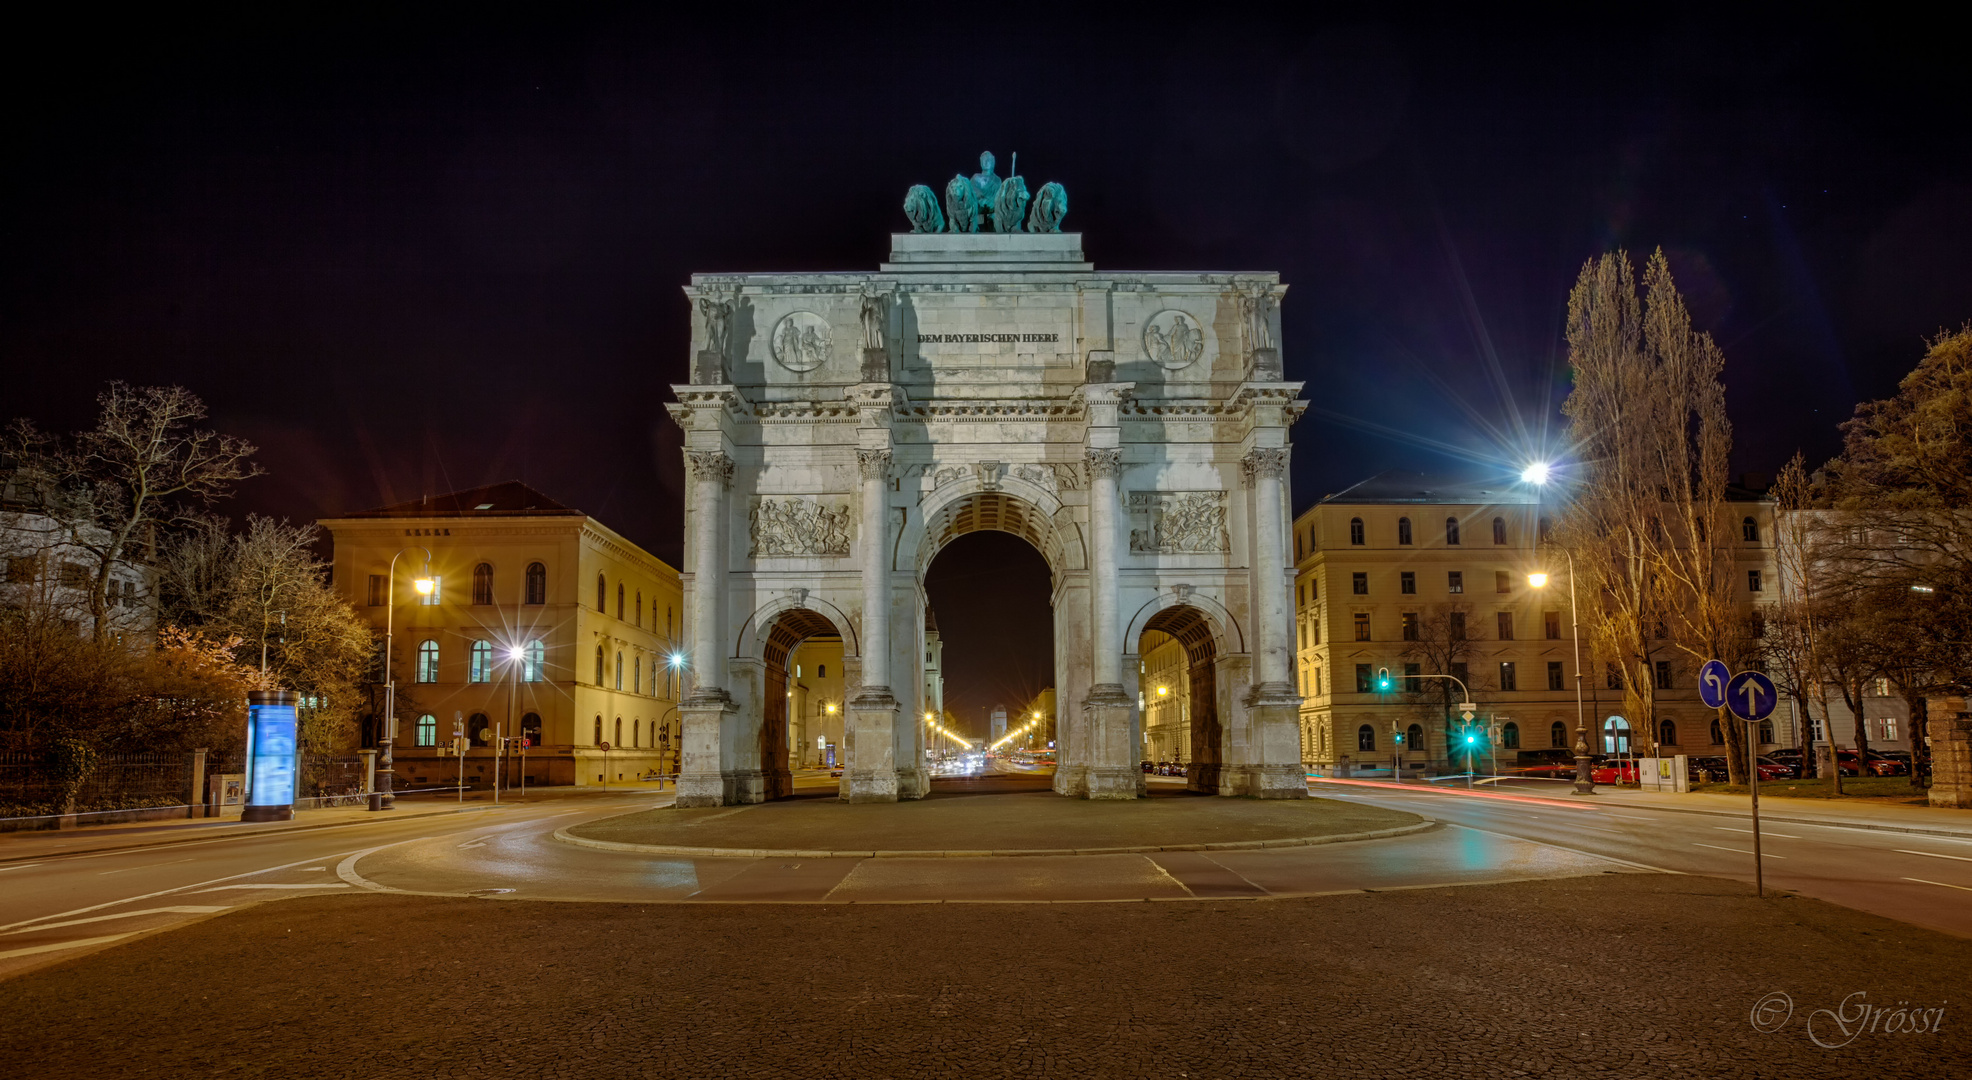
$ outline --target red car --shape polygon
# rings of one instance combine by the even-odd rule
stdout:
[[[1637,766],[1635,760],[1612,759],[1595,766],[1591,771],[1591,780],[1597,784],[1639,783]]]
[[[1867,764],[1868,770],[1872,775],[1881,776],[1907,775],[1908,767],[1896,759],[1884,758],[1871,751]],[[1860,774],[1858,751],[1838,749],[1837,754],[1839,771],[1845,776],[1856,776]]]

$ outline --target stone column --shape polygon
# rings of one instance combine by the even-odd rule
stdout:
[[[862,483],[861,518],[863,613],[861,632],[861,685],[848,704],[845,736],[848,743],[848,760],[839,795],[849,802],[893,802],[898,796],[895,732],[899,707],[890,685],[891,648],[889,630],[890,601],[888,481],[893,455],[890,449],[859,449],[857,454]]]
[[[1142,747],[1131,745],[1131,700],[1122,685],[1120,629],[1118,623],[1117,507],[1121,453],[1120,449],[1092,447],[1085,452],[1089,473],[1090,538],[1089,569],[1091,617],[1090,647],[1093,682],[1084,703],[1085,729],[1089,745],[1084,756],[1089,765],[1087,796],[1092,799],[1136,799],[1142,779],[1138,762]]]
[[[686,451],[693,484],[694,512],[692,543],[693,592],[690,614],[692,631],[691,662],[693,688],[680,707],[682,719],[682,754],[676,806],[719,806],[733,800],[733,772],[726,756],[728,715],[734,711],[731,696],[724,687],[722,635],[720,616],[726,584],[726,559],[722,528],[734,462],[722,451]]]
[[[1928,797],[1930,806],[1966,809],[1972,809],[1972,721],[1962,712],[1955,718],[1948,718],[1935,711],[1929,721],[1932,755],[1932,783]]]
[[[1253,726],[1243,793],[1264,798],[1305,798],[1308,794],[1300,763],[1299,698],[1292,680],[1293,625],[1286,574],[1288,564],[1283,517],[1289,450],[1285,447],[1255,448],[1241,460],[1242,473],[1251,494],[1254,563],[1251,610],[1253,649],[1252,687],[1247,702]]]

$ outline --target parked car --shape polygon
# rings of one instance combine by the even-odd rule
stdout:
[[[1838,749],[1837,756],[1844,775],[1858,775],[1865,767],[1871,775],[1880,776],[1908,775],[1908,763],[1895,760],[1875,751],[1869,751],[1865,759],[1854,750]]]
[[[1535,779],[1574,780],[1576,773],[1576,766],[1572,763],[1564,764],[1554,763],[1529,766],[1513,770],[1511,776]]]
[[[1599,784],[1630,784],[1639,783],[1636,761],[1632,759],[1610,759],[1595,766],[1591,772],[1592,782]]]
[[[1691,757],[1688,761],[1688,776],[1692,781],[1713,782],[1725,782],[1730,775],[1725,757],[1720,756]]]

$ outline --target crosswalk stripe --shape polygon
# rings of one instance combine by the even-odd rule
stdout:
[[[29,933],[58,928],[160,913],[205,914],[227,910],[226,906],[192,905],[180,905],[154,908],[59,922],[38,924],[5,932],[6,936]]]

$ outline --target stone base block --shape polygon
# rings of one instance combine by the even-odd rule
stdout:
[[[1928,799],[1930,805],[1949,808],[1972,809],[1972,719],[1958,718],[1939,718],[1935,712],[1929,723],[1931,738],[1933,773]]]
[[[1297,765],[1260,765],[1247,767],[1244,794],[1260,799],[1293,799],[1310,797],[1305,775],[1301,767]]]
[[[1093,800],[1133,800],[1140,797],[1143,785],[1142,769],[1135,767],[1115,767],[1099,766],[1088,769],[1086,794],[1082,797]]]
[[[1061,765],[1056,770],[1053,782],[1053,789],[1056,793],[1067,797],[1078,798],[1086,797],[1088,789],[1088,770],[1086,766],[1076,765]]]
[[[911,800],[922,799],[929,793],[930,777],[929,771],[922,768],[898,769],[897,787],[899,800]]]
[[[899,771],[896,765],[894,746],[898,707],[887,690],[865,691],[849,703],[845,735],[848,753],[847,764],[838,790],[841,800],[853,803],[896,802],[899,798]]]

